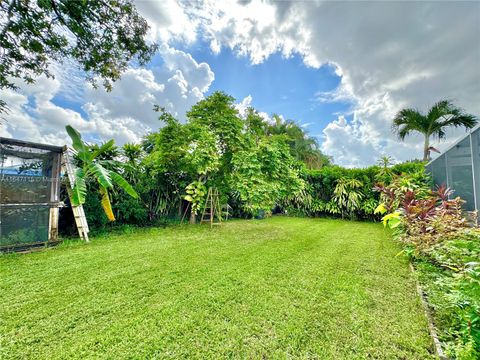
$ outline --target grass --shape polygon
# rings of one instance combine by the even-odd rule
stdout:
[[[431,357],[432,345],[428,334],[426,321],[406,259],[395,256],[399,249],[384,229],[377,224],[334,220],[275,217],[260,221],[233,221],[211,230],[206,226],[176,226],[163,229],[139,229],[127,234],[96,238],[89,244],[76,243],[36,253],[0,255],[0,358],[79,358],[310,358],[333,359],[425,359]]]

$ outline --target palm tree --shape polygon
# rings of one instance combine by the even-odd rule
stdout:
[[[291,155],[298,160],[302,162],[310,169],[317,169],[331,164],[331,159],[320,151],[318,143],[316,139],[309,136],[307,132],[293,120],[284,120],[278,115],[274,114],[272,117],[275,123],[267,125],[266,131],[267,135],[279,136],[283,136],[286,140],[290,148]]]
[[[138,195],[131,185],[119,174],[113,170],[106,169],[103,165],[108,165],[110,160],[101,160],[104,155],[112,151],[115,147],[113,139],[99,146],[91,147],[84,143],[79,132],[69,125],[66,125],[67,134],[71,137],[73,150],[78,161],[78,167],[75,173],[75,183],[72,192],[72,205],[81,205],[85,203],[87,191],[86,180],[92,178],[98,182],[99,191],[102,198],[101,203],[107,218],[111,221],[115,220],[110,201],[109,191],[113,188],[114,183],[121,188],[128,194],[137,199]]]
[[[393,128],[397,135],[402,140],[413,132],[418,132],[424,135],[425,139],[424,144],[424,152],[423,161],[428,161],[430,158],[430,138],[444,139],[446,135],[445,130],[449,127],[465,127],[467,130],[473,128],[477,123],[477,117],[466,113],[461,109],[457,107],[449,100],[441,100],[431,107],[426,115],[417,110],[412,108],[407,108],[398,112],[393,121]]]

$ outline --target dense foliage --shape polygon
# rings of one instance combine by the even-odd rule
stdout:
[[[19,78],[30,84],[40,75],[53,76],[50,67],[52,62],[63,62],[68,59],[73,59],[79,64],[89,80],[95,85],[97,76],[101,79],[108,90],[112,81],[118,80],[121,74],[132,60],[137,60],[142,64],[148,61],[156,49],[156,45],[148,45],[145,40],[148,27],[146,20],[140,16],[130,0],[105,0],[89,1],[67,0],[20,0],[1,0],[0,5],[0,49],[0,89],[17,89],[15,78]],[[0,99],[0,113],[5,109],[6,103]]]
[[[97,156],[106,170],[121,174],[139,196],[138,200],[130,197],[123,191],[112,192],[112,213],[120,224],[149,225],[189,216],[191,223],[195,223],[205,201],[205,197],[209,187],[216,187],[220,192],[222,205],[229,205],[236,217],[264,217],[276,212],[309,216],[332,216],[356,219],[373,219],[380,195],[372,190],[377,182],[391,181],[392,175],[404,173],[423,173],[423,164],[411,162],[392,166],[388,158],[382,160],[379,165],[363,169],[349,169],[331,165],[331,160],[319,151],[317,142],[293,121],[274,116],[272,122],[263,118],[252,107],[241,117],[234,105],[234,98],[221,92],[216,92],[194,105],[188,113],[186,123],[182,123],[161,108],[157,108],[163,128],[146,136],[140,144],[125,144],[121,149],[108,142],[102,145],[92,145],[90,153]],[[85,206],[90,226],[95,229],[105,227],[107,222],[103,214],[98,209],[105,198],[98,195],[98,183],[87,183],[87,190],[93,194],[87,197]]]
[[[161,108],[157,108],[163,127],[159,130],[146,135],[141,144],[125,144],[121,149],[109,142],[102,145],[92,145],[90,153],[101,154],[102,165],[109,171],[114,170],[122,175],[139,195],[138,199],[127,197],[125,191],[112,192],[112,210],[119,224],[147,225],[188,216],[193,224],[203,207],[208,187],[216,187],[221,195],[220,204],[230,206],[237,217],[266,216],[279,208],[287,199],[299,196],[306,187],[306,179],[304,175],[308,168],[317,168],[329,164],[330,160],[319,151],[317,142],[311,138],[294,121],[283,121],[275,115],[272,123],[262,118],[252,107],[243,118],[234,106],[234,98],[221,92],[216,92],[194,105],[188,113],[186,123],[182,123]],[[102,199],[96,194],[97,186],[94,182],[85,186],[92,195],[86,197],[85,207],[91,228],[102,228],[107,224],[103,214],[97,210]]]
[[[108,169],[104,166],[112,167],[111,160],[101,160],[101,157],[113,150],[114,144],[113,139],[101,146],[95,146],[89,147],[82,139],[80,134],[72,126],[67,126],[66,129],[72,140],[72,150],[74,153],[76,162],[75,181],[72,188],[70,199],[73,205],[79,206],[84,204],[86,200],[87,190],[87,180],[94,180],[101,198],[101,205],[109,221],[114,221],[115,217],[112,210],[109,192],[116,185],[122,189],[129,195],[134,198],[138,198],[138,195],[133,188],[117,171]]]
[[[371,167],[350,169],[339,166],[325,166],[320,169],[304,171],[303,176],[307,186],[300,196],[291,197],[284,202],[285,209],[290,213],[312,216],[336,216],[347,217],[351,219],[374,219],[379,217],[373,213],[379,203],[380,197],[374,190],[375,185],[379,183],[389,183],[395,175],[408,174],[416,174],[415,176],[422,178],[425,176],[423,162],[409,162],[393,165],[389,161],[385,162],[383,158],[379,164]]]
[[[79,146],[79,137],[73,137],[81,172],[89,172],[96,181],[83,181],[81,190],[78,186],[74,189],[74,202],[82,195],[90,227],[97,230],[110,226],[106,215],[115,216],[119,224],[156,225],[189,217],[194,224],[203,208],[208,188],[215,187],[220,192],[222,205],[229,205],[235,217],[265,217],[275,212],[304,216],[327,216],[366,220],[381,219],[392,228],[405,247],[403,251],[412,258],[435,315],[435,322],[448,355],[458,359],[476,359],[480,354],[480,265],[479,261],[480,233],[462,210],[463,199],[452,197],[453,191],[443,186],[431,191],[431,180],[424,170],[424,162],[408,162],[394,165],[389,157],[381,158],[377,165],[359,169],[350,169],[332,165],[331,160],[320,152],[316,141],[311,138],[294,121],[285,121],[275,115],[272,122],[263,118],[252,108],[242,117],[235,108],[233,98],[221,92],[216,92],[194,105],[187,114],[187,121],[183,124],[161,108],[157,108],[163,128],[147,135],[140,144],[126,144],[118,149],[112,141],[101,145]],[[106,174],[121,174],[123,181],[117,181],[120,189],[109,188],[113,205],[105,212],[105,196],[103,180]],[[115,182],[118,176],[110,175]]]
[[[465,360],[478,359],[480,354],[480,232],[476,224],[476,213],[470,215],[463,212],[461,207],[463,200],[457,197],[453,199],[453,191],[443,185],[431,191],[427,180],[416,176],[395,177],[389,185],[379,185],[376,189],[380,192],[383,203],[377,208],[377,212],[386,213],[382,220],[389,225],[405,246],[405,252],[412,258],[422,285],[426,293],[434,314],[434,320],[447,354],[452,358]]]

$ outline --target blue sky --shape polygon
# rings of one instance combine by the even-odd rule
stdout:
[[[295,54],[289,57],[276,53],[260,64],[251,64],[248,58],[236,55],[231,49],[225,48],[218,54],[214,54],[205,42],[198,42],[188,47],[177,44],[177,49],[188,52],[198,63],[206,62],[216,76],[205,96],[215,91],[223,91],[232,96],[239,102],[250,95],[252,99],[251,105],[258,110],[271,115],[275,113],[281,115],[286,119],[292,119],[305,126],[311,136],[319,137],[327,124],[341,113],[347,113],[350,103],[342,101],[327,103],[321,103],[315,99],[315,93],[334,91],[340,83],[341,78],[335,73],[335,69],[329,63],[317,68],[306,66],[301,56]],[[58,106],[74,110],[86,116],[85,112],[82,108],[83,102],[70,99],[60,92],[51,101]],[[152,69],[163,66],[163,61],[161,55],[156,55],[146,67]]]
[[[230,49],[224,49],[218,54],[214,54],[203,43],[190,49],[192,55],[197,61],[208,63],[215,74],[215,79],[210,88],[209,93],[218,90],[224,91],[240,101],[248,95],[252,95],[252,106],[258,110],[270,114],[275,113],[283,115],[287,119],[292,119],[307,125],[311,134],[319,134],[328,123],[337,117],[335,114],[347,111],[349,103],[339,102],[327,104],[322,104],[315,100],[315,93],[320,92],[332,91],[340,84],[340,78],[328,64],[316,69],[305,65],[302,58],[297,54],[287,58],[278,53],[274,54],[261,64],[251,64],[248,58],[236,56]]]

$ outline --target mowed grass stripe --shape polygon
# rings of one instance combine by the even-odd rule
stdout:
[[[0,256],[0,358],[310,358],[333,359],[423,359],[431,357],[431,341],[428,335],[426,320],[406,260],[395,255],[399,250],[386,231],[378,224],[334,220],[276,217],[260,221],[232,221],[212,230],[205,226],[170,227],[165,229],[140,229],[127,234],[96,238],[89,244],[76,243],[37,253]]]

